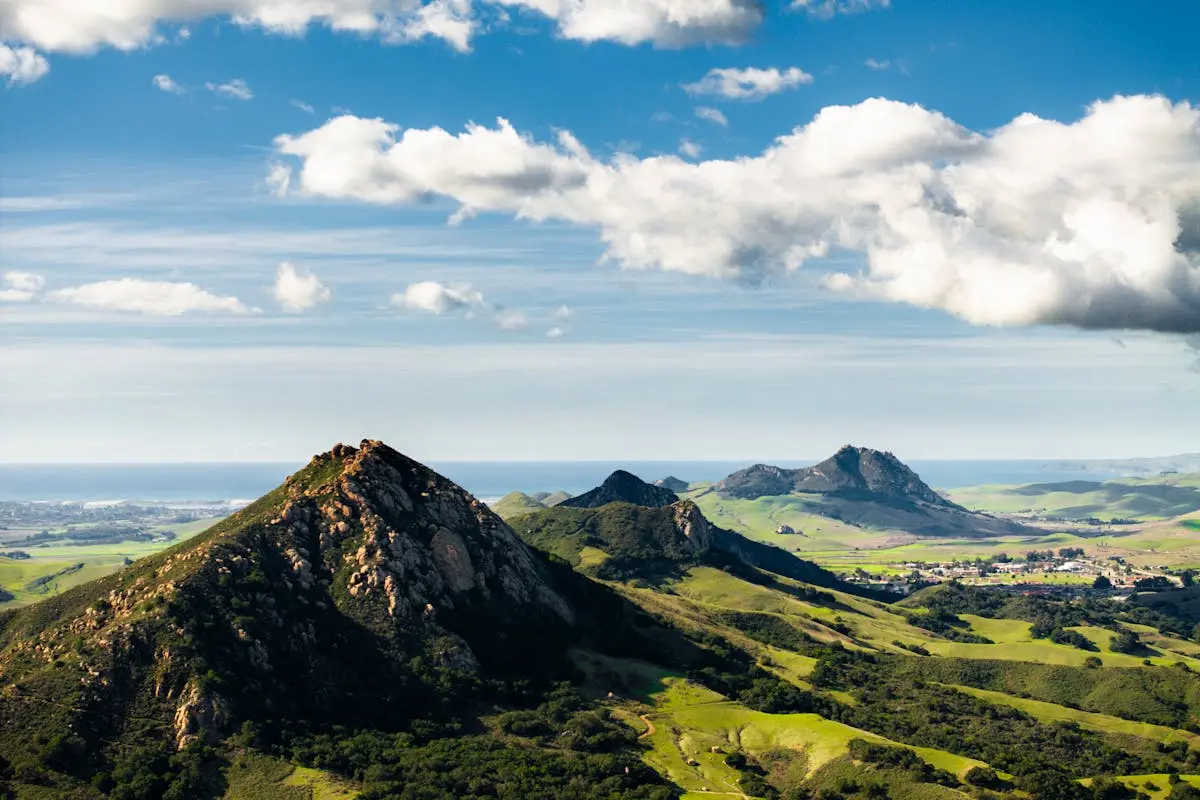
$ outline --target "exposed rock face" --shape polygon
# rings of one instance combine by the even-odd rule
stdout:
[[[616,470],[600,486],[574,498],[563,500],[559,505],[564,507],[585,508],[594,508],[616,502],[620,502],[649,507],[663,507],[671,505],[679,500],[678,496],[669,489],[647,483],[630,473],[623,470]]]
[[[674,521],[676,528],[683,536],[692,552],[700,556],[709,551],[713,545],[713,535],[711,526],[698,507],[692,501],[682,501],[671,506],[674,513]]]
[[[216,741],[229,722],[230,716],[227,703],[218,695],[203,690],[198,682],[192,681],[186,688],[176,709],[174,717],[174,730],[176,747],[181,750],[194,741],[207,742]]]
[[[425,607],[448,611],[474,605],[489,612],[499,609],[518,614],[522,605],[549,612],[568,622],[574,617],[568,605],[550,589],[532,555],[507,525],[480,502],[453,483],[377,441],[364,441],[359,449],[344,448],[316,457],[310,467],[319,470],[340,459],[340,473],[334,480],[296,493],[276,525],[291,523],[300,532],[316,533],[319,552],[310,555],[333,574],[348,565],[347,585],[350,596],[386,602],[387,613],[404,626],[425,625],[431,619]],[[341,554],[350,542],[358,545],[353,553]],[[303,570],[298,570],[297,581],[304,578]]]

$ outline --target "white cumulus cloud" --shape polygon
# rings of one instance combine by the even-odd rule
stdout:
[[[381,120],[343,116],[303,135],[277,137],[278,154],[298,164],[292,189],[306,194],[399,205],[442,195],[468,210],[506,213],[528,220],[560,220],[597,230],[610,258],[624,266],[753,279],[786,272],[835,250],[860,254],[863,270],[828,277],[829,288],[947,311],[973,323],[991,325],[1065,324],[1086,328],[1200,332],[1200,108],[1154,96],[1118,97],[1094,103],[1081,119],[1067,124],[1026,114],[989,133],[972,132],[933,110],[883,99],[825,108],[754,156],[689,163],[675,156],[597,158],[567,131],[548,144],[522,135],[503,119],[494,128],[472,125],[457,136],[439,128],[402,130]]]
[[[253,99],[253,94],[251,89],[245,80],[239,78],[233,79],[226,83],[220,84],[209,82],[205,84],[205,88],[209,91],[224,96],[243,101],[248,101]]]
[[[215,295],[191,283],[152,281],[129,278],[123,278],[86,284],[49,292],[47,297],[54,301],[98,310],[136,312],[156,316],[176,316],[191,312],[206,312],[244,314],[250,310],[235,297]]]
[[[31,47],[12,47],[6,44],[0,43],[0,76],[4,76],[8,86],[14,86],[32,83],[45,76],[49,71],[49,64],[46,59]]]
[[[401,293],[392,294],[391,304],[396,307],[438,314],[469,309],[483,305],[484,299],[482,294],[473,290],[469,284],[446,285],[436,281],[424,281],[411,284]]]
[[[702,106],[695,108],[694,113],[697,118],[714,123],[723,127],[728,127],[728,121],[725,115],[719,110],[715,108]]]
[[[15,270],[6,272],[0,282],[0,302],[27,302],[33,299],[43,287],[45,282],[41,276],[33,273]]]
[[[812,82],[814,77],[795,66],[782,70],[773,68],[713,68],[699,81],[681,86],[690,94],[716,96],[732,99],[753,101]]]
[[[432,0],[420,6],[390,32],[386,38],[392,42],[415,41],[425,38],[441,39],[459,52],[471,51],[471,40],[478,26],[470,0]]]
[[[291,263],[284,262],[279,265],[273,290],[273,296],[286,311],[299,312],[311,309],[331,299],[331,291],[323,285],[315,274],[300,274]]]
[[[179,95],[186,94],[186,89],[178,83],[167,74],[158,74],[153,77],[152,82],[155,87],[162,91]]]
[[[700,43],[734,43],[746,40],[763,19],[762,7],[754,0],[476,0],[289,0],[3,0],[0,4],[0,39],[28,44],[47,52],[89,53],[103,46],[127,50],[169,41],[162,28],[213,18],[229,18],[236,24],[280,35],[299,36],[312,26],[323,26],[337,32],[374,36],[392,44],[430,37],[440,39],[457,50],[469,50],[472,37],[485,28],[488,12],[495,18],[511,7],[552,20],[560,37],[584,41],[612,41],[630,45],[648,42],[668,47]],[[185,27],[179,29],[175,40],[186,40]]]

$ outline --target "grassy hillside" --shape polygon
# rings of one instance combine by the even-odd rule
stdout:
[[[491,509],[500,517],[507,520],[517,516],[545,509],[547,506],[529,495],[522,492],[511,492],[490,505]]]
[[[992,512],[1019,513],[1076,518],[1159,520],[1180,516],[1200,510],[1200,473],[1183,475],[1171,475],[1152,478],[1124,478],[1101,482],[1082,480],[1014,486],[982,486],[951,490],[946,493],[954,501],[969,508]]]
[[[395,800],[489,797],[499,800],[842,797],[846,800],[965,800],[995,792],[1037,800],[1109,800],[1103,777],[1200,773],[1200,650],[1187,620],[1140,603],[1068,602],[942,584],[897,604],[854,593],[795,558],[739,560],[737,539],[726,539],[687,500],[670,507],[553,508],[515,517],[515,531],[545,553],[528,550],[491,512],[439,477],[374,442],[321,457],[286,486],[203,534],[115,573],[0,618],[0,794],[12,787],[18,797],[234,800],[245,797]]]

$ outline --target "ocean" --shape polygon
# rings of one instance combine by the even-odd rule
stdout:
[[[221,503],[252,500],[266,493],[303,465],[295,463],[195,463],[191,464],[0,464],[0,501],[66,501],[87,502],[118,501]],[[671,475],[687,481],[715,481],[752,463],[747,461],[633,462],[582,461],[574,462],[431,462],[430,466],[455,481],[481,499],[490,500],[516,490],[528,492],[563,490],[576,495],[594,487],[616,468],[625,469],[648,481]],[[1016,484],[1070,480],[1105,480],[1121,473],[1064,469],[1038,460],[967,461],[915,460],[907,463],[929,484],[942,490],[987,483]],[[773,462],[782,467],[809,466],[821,459]]]

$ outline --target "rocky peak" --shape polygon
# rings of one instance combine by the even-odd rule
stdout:
[[[950,504],[921,480],[919,476],[890,452],[846,445],[841,448],[831,457],[811,467],[796,471],[794,485],[796,491],[845,492],[857,492],[917,500],[935,505]]]
[[[405,626],[427,621],[438,611],[453,611],[472,604],[488,610],[534,605],[569,621],[572,615],[565,602],[548,587],[534,558],[509,527],[482,503],[454,483],[378,441],[364,440],[358,449],[341,444],[314,458],[308,467],[288,481],[289,500],[271,526],[283,526],[310,545],[306,549],[299,540],[290,555],[298,584],[310,581],[314,569],[343,576],[349,596],[386,605],[387,614]]]
[[[669,489],[647,483],[636,476],[624,470],[616,470],[601,485],[584,494],[563,501],[559,505],[566,507],[593,508],[616,502],[621,502],[650,507],[665,507],[676,503],[679,499],[677,495]]]
[[[934,491],[892,453],[846,445],[829,458],[813,466],[799,469],[786,469],[774,466],[759,464],[734,473],[716,484],[717,491],[729,496],[751,499],[764,496],[784,495],[794,492],[861,496],[907,503],[918,502],[930,505],[958,508]]]

